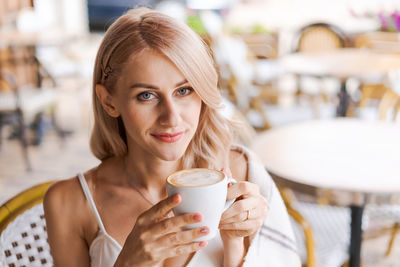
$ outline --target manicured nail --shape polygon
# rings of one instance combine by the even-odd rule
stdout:
[[[202,219],[202,215],[198,213],[197,213],[193,215],[193,219],[196,221],[201,221]]]
[[[179,194],[177,194],[173,196],[173,200],[176,204],[177,203],[179,202],[181,198]]]
[[[209,230],[208,227],[203,227],[200,229],[200,233],[208,233]]]
[[[201,241],[199,244],[200,247],[204,247],[209,243],[206,241]]]

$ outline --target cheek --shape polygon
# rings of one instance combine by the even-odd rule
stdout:
[[[121,115],[125,126],[127,131],[132,134],[137,134],[139,133],[141,129],[146,129],[148,125],[149,125],[151,121],[151,117],[148,112],[146,113],[142,112],[141,110],[135,109],[128,109],[124,111],[126,112],[121,112]]]
[[[200,114],[202,107],[202,102],[199,98],[186,108],[185,109],[184,115],[186,118],[186,120],[191,122],[191,124],[196,124],[196,127],[199,121]]]

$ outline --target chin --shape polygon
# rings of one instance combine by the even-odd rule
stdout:
[[[164,148],[160,148],[160,146],[153,154],[157,156],[159,158],[166,161],[174,161],[178,160],[183,156],[185,152],[187,147],[184,148],[186,149],[180,148],[176,148],[172,147],[168,148],[169,147]]]
[[[158,155],[159,158],[165,161],[176,161],[180,159],[184,154],[185,153],[160,153],[160,155]]]

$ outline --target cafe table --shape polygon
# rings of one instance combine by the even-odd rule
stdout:
[[[281,57],[278,62],[286,72],[301,75],[317,77],[333,77],[341,80],[341,89],[339,95],[339,103],[337,111],[337,116],[345,116],[348,104],[349,97],[346,87],[346,81],[350,78],[359,78],[368,77],[369,75],[386,74],[391,70],[400,69],[400,54],[387,52],[375,51],[367,49],[346,48],[328,51],[314,52],[301,52],[289,54]]]
[[[351,211],[351,231],[349,252],[350,260],[350,266],[360,266],[360,261],[362,230],[361,225],[364,207],[368,204],[400,204],[400,125],[393,123],[378,121],[366,121],[348,118],[335,118],[328,120],[315,120],[288,125],[271,129],[262,133],[252,142],[251,147],[260,158],[266,168],[278,185],[285,186],[317,198],[323,197],[328,204],[350,207]]]

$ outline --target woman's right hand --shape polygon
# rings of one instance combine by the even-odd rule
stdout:
[[[207,241],[195,242],[191,241],[209,233],[208,227],[204,227],[187,230],[182,230],[183,225],[184,226],[202,221],[202,215],[195,212],[169,218],[168,215],[173,207],[177,206],[181,202],[181,198],[178,194],[167,198],[161,201],[148,210],[143,213],[139,216],[133,229],[129,235],[119,256],[114,266],[154,266],[166,259],[177,256],[194,252],[206,246]]]

